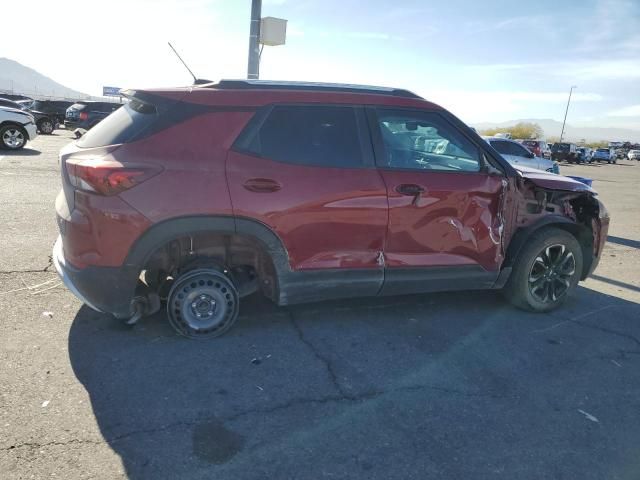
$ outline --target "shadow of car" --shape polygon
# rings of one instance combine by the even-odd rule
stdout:
[[[237,328],[216,342],[193,342],[176,337],[161,314],[137,326],[132,332],[107,317],[82,306],[69,332],[69,352],[72,369],[87,391],[104,440],[120,456],[129,478],[299,478],[407,478],[430,471],[430,478],[493,478],[498,468],[504,475],[545,478],[579,475],[581,479],[616,478],[637,462],[635,446],[640,442],[640,418],[635,414],[640,387],[640,369],[633,366],[639,357],[638,304],[579,287],[576,298],[554,314],[534,315],[507,307],[491,292],[456,293],[327,302],[280,309],[256,297],[246,303]],[[598,428],[598,417],[608,428]],[[597,419],[590,421],[581,411]]]

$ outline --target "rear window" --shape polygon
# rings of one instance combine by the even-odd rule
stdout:
[[[570,150],[570,145],[565,143],[560,143],[562,144],[554,144],[552,148],[554,152],[566,152]]]
[[[522,144],[527,146],[534,147],[538,145],[538,142],[534,140],[526,140],[522,141]]]
[[[598,148],[600,149],[597,149],[597,151],[603,153],[607,153],[607,154],[609,153],[609,149],[602,148]]]
[[[90,148],[111,145],[126,143],[132,141],[146,130],[151,127],[158,117],[156,109],[153,105],[151,105],[132,100],[132,101],[118,109],[103,120],[90,130],[78,140],[77,145],[83,148]]]

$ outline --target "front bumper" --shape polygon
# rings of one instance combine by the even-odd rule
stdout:
[[[37,136],[38,134],[36,125],[33,123],[28,123],[30,124],[25,124],[24,127],[28,135],[30,141],[34,140]]]
[[[78,299],[91,308],[102,313],[108,313],[120,318],[127,318],[131,316],[131,302],[134,296],[139,273],[134,266],[112,267],[97,267],[93,266],[82,268],[77,268],[67,262],[64,256],[63,241],[60,235],[54,246],[52,256],[55,269],[65,285]]]

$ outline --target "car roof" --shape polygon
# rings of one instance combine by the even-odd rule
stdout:
[[[275,103],[293,103],[366,104],[386,106],[425,108],[440,110],[440,107],[407,90],[395,88],[360,85],[311,82],[297,82],[250,80],[222,80],[214,83],[173,88],[129,89],[120,91],[126,97],[152,102],[160,97],[168,99],[213,106],[262,106]]]
[[[486,137],[481,137],[487,141],[504,141],[514,143],[520,145],[520,143],[514,140],[501,137],[490,136]]]
[[[266,90],[298,90],[323,92],[366,93],[380,95],[387,95],[399,97],[416,98],[423,98],[408,90],[397,88],[389,87],[354,84],[319,82],[285,81],[255,80],[235,79],[223,79],[216,83],[204,84],[203,88],[232,89],[237,90],[241,89]]]

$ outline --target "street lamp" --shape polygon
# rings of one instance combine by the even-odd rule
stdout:
[[[559,142],[562,142],[563,137],[564,133],[567,115],[570,102],[573,89],[577,88],[577,86],[571,86],[570,90],[564,118],[562,129]]]

